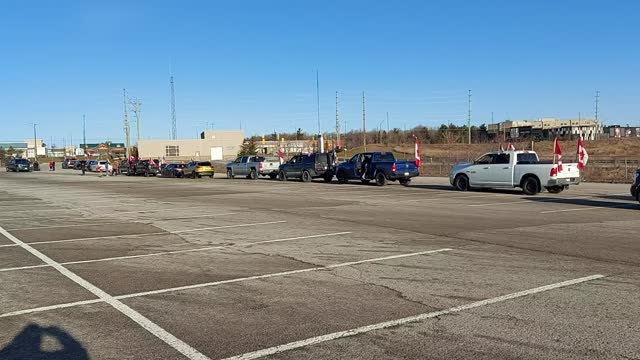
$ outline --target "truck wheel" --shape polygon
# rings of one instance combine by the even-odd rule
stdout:
[[[146,170],[144,173],[144,177],[148,177],[149,175],[149,174]]]
[[[271,180],[275,180],[277,178],[277,174],[275,173],[270,173],[269,176]]]
[[[346,184],[348,180],[347,180],[345,172],[341,170],[341,171],[338,172],[336,176],[339,184]]]
[[[384,173],[382,172],[378,172],[375,177],[377,187],[378,186],[383,186],[387,184],[387,179]]]
[[[250,174],[249,172],[248,178],[252,180],[256,180],[257,178],[257,173],[255,169],[251,169]]]
[[[556,194],[561,193],[565,188],[562,186],[555,186],[551,187],[547,187],[546,189],[549,193]]]
[[[409,179],[403,179],[399,180],[399,183],[404,186],[409,186],[411,182],[411,180]]]
[[[231,168],[227,169],[227,178],[229,179],[233,179],[234,177],[231,169],[229,169]]]
[[[523,180],[522,185],[523,192],[527,195],[535,195],[539,193],[540,191],[540,186],[539,181],[535,178],[531,176],[529,176]]]
[[[280,170],[278,176],[279,180],[282,181],[287,181],[287,178],[286,173],[282,170]]]
[[[466,191],[470,190],[468,177],[465,175],[459,175],[455,178],[454,182],[454,186],[456,190],[461,191]]]
[[[304,170],[301,176],[301,181],[304,182],[310,182],[312,178],[311,177],[310,172],[309,174],[308,170]]]

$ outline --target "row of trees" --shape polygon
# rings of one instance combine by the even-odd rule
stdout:
[[[16,156],[22,156],[24,152],[20,149],[16,150],[12,147],[10,146],[9,148],[5,149],[1,147],[0,148],[0,160],[4,160],[5,158],[9,158],[15,155]]]
[[[410,143],[414,141],[414,135],[418,138],[421,143],[443,144],[468,143],[468,128],[466,125],[462,126],[457,126],[453,124],[443,124],[437,128],[430,128],[423,126],[418,126],[414,128],[406,130],[395,128],[388,131],[384,130],[375,130],[367,131],[366,135],[367,143],[370,144],[375,143],[389,145],[400,145]],[[314,139],[317,135],[308,133],[299,128],[293,133],[279,133],[275,132],[264,136],[265,141],[277,141],[283,139],[286,141]],[[364,138],[362,131],[352,130],[345,134],[341,134],[341,141],[346,148],[351,148],[362,145]],[[480,126],[471,126],[471,132],[472,142],[477,143],[491,141],[486,127],[484,124]],[[260,141],[263,138],[258,136],[246,140]],[[328,134],[329,139],[334,138],[336,134]]]

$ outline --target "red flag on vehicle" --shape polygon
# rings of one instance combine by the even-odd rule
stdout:
[[[577,149],[578,161],[578,168],[582,170],[586,165],[588,161],[588,154],[584,146],[581,138],[579,138],[578,141]]]
[[[282,164],[284,163],[283,153],[281,148],[279,148],[278,151],[279,163]]]
[[[554,165],[556,162],[556,156],[557,158],[557,166],[552,167],[550,174],[550,176],[555,176],[563,170],[562,161],[562,152],[557,138],[555,138],[554,143]]]
[[[421,162],[420,155],[419,142],[418,138],[414,135],[415,142],[414,147],[414,151],[415,161],[416,167],[420,168]]]
[[[514,145],[511,143],[509,143],[507,149],[509,151],[514,151],[516,150]]]
[[[503,145],[501,143],[499,149],[500,152],[504,152],[505,150]]]

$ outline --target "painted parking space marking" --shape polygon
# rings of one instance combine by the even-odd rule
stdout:
[[[276,221],[229,225],[209,227],[190,229],[171,231],[153,232],[137,234],[133,234],[115,235],[94,237],[78,238],[46,241],[30,242],[28,243],[32,245],[56,243],[73,242],[106,239],[110,239],[125,238],[158,235],[172,235],[193,232],[222,229],[231,228],[247,227],[254,226],[285,223],[288,221],[280,220]],[[18,246],[14,244],[10,244],[6,245],[0,245],[0,247],[5,247]]]
[[[539,213],[543,214],[558,213],[563,212],[586,211],[592,210],[609,209],[636,209],[638,205],[634,204],[629,204],[621,203],[620,205],[606,206],[596,206],[576,208],[565,209],[555,210],[543,211]]]
[[[317,267],[252,276],[225,280],[213,282],[202,283],[184,286],[147,291],[116,296],[114,298],[119,300],[144,296],[195,289],[233,283],[284,276],[317,271],[329,270],[337,268],[384,261],[389,260],[446,252],[454,250],[449,248],[440,249],[411,253],[401,254],[362,260]],[[42,312],[92,303],[102,302],[102,300],[88,300],[93,302],[82,301],[78,302],[60,304],[21,310],[0,314],[0,318]]]
[[[277,239],[230,245],[220,245],[203,247],[191,249],[178,250],[159,252],[147,254],[133,255],[129,255],[114,257],[64,262],[60,262],[61,265],[67,265],[91,263],[141,258],[168,255],[204,251],[218,249],[226,249],[240,247],[251,247],[251,246],[289,241],[327,237],[351,234],[351,232],[340,232],[336,233],[332,233]],[[0,272],[6,272],[48,267],[50,266],[46,264],[39,265],[35,265],[0,269]]]
[[[314,337],[247,353],[227,358],[224,360],[244,360],[255,359],[288,351],[343,338],[349,337],[374,331],[421,321],[489,305],[523,297],[543,292],[587,282],[603,278],[603,275],[598,274],[584,277],[543,286],[483,300],[474,302],[464,305],[454,307],[444,310],[421,314],[400,319],[388,321],[324,335]]]
[[[39,259],[52,267],[70,280],[82,287],[126,316],[138,324],[143,328],[164,342],[190,359],[197,360],[205,360],[209,358],[176,337],[136,311],[97,287],[40,252],[17,238],[0,226],[0,233]]]

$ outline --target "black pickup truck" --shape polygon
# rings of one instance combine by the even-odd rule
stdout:
[[[339,183],[345,183],[351,180],[361,180],[364,184],[374,180],[377,186],[382,186],[386,185],[388,181],[399,181],[401,185],[409,186],[411,178],[419,175],[419,170],[416,166],[415,161],[398,161],[392,153],[388,152],[368,152],[354,155],[351,159],[339,165],[336,170],[336,175]]]
[[[159,172],[159,164],[154,159],[153,161],[147,160],[138,160],[135,166],[135,175],[142,175],[146,177],[151,176],[157,176]]]

